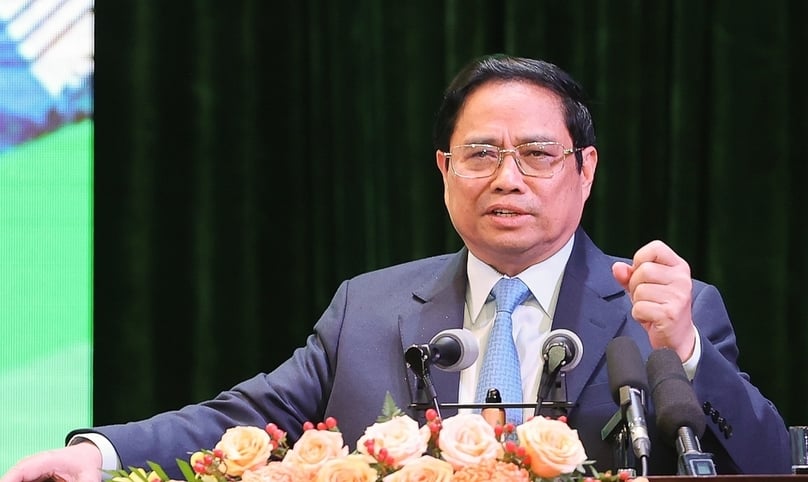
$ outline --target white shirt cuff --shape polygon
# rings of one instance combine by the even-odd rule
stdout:
[[[70,439],[67,445],[74,445],[83,442],[89,442],[95,445],[99,450],[102,456],[102,464],[101,469],[104,471],[121,469],[121,465],[113,445],[106,437],[101,434],[93,432],[88,432],[75,435]]]
[[[692,381],[695,375],[696,370],[700,359],[702,350],[699,332],[693,324],[693,329],[695,333],[695,342],[693,352],[689,359],[683,363],[683,367],[688,379]]]

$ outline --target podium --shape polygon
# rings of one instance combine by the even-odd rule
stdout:
[[[706,476],[648,476],[649,482],[680,482],[689,480],[696,481],[729,482],[764,482],[774,480],[782,482],[787,482],[792,481],[797,482],[808,481],[808,474],[798,474],[794,475],[786,474],[779,474],[775,475],[728,475]]]

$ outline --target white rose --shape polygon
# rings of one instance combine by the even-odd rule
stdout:
[[[497,459],[502,453],[502,447],[495,435],[493,427],[479,414],[460,414],[443,420],[438,440],[438,445],[441,451],[441,457],[451,464],[456,470],[488,460]]]
[[[373,440],[374,453],[378,454],[379,450],[383,448],[387,450],[388,455],[392,458],[395,466],[400,466],[418,458],[427,450],[430,433],[420,429],[418,422],[406,415],[394,417],[388,421],[374,424],[368,427],[357,442],[357,451],[363,454],[370,455],[364,442]]]

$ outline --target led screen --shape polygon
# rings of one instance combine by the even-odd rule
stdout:
[[[62,445],[67,430],[92,423],[92,147],[93,125],[92,117],[93,33],[93,0],[1,0],[0,5],[0,328],[2,332],[0,365],[0,474],[6,471],[18,459],[33,452]]]

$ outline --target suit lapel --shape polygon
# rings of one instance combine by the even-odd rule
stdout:
[[[435,334],[447,329],[462,328],[465,303],[467,250],[464,248],[450,258],[445,268],[427,283],[413,292],[413,301],[416,305],[414,309],[399,316],[399,327],[403,350],[406,351],[411,345],[428,343]],[[432,381],[436,391],[438,401],[442,403],[456,403],[459,384],[459,372],[450,372],[433,368],[430,372]],[[415,394],[416,378],[409,369],[407,375],[411,393]],[[457,410],[444,410],[441,414],[445,417],[455,414]]]
[[[584,350],[580,364],[566,374],[568,400],[573,401],[577,400],[588,381],[605,358],[606,346],[626,322],[626,313],[622,303],[612,302],[626,294],[623,289],[614,279],[611,273],[611,266],[613,259],[600,251],[580,227],[577,232],[574,247],[563,276],[553,323],[553,329],[565,328],[577,334],[581,339]]]

